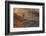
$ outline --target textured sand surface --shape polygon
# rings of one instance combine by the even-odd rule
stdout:
[[[14,27],[38,27],[39,25],[39,13],[38,9],[31,9],[27,8],[29,9],[25,8],[17,8],[15,9],[14,7]]]

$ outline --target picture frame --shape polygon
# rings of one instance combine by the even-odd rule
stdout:
[[[40,3],[40,2],[20,2],[20,1],[5,1],[5,35],[17,35],[17,34],[35,34],[35,33],[44,33],[45,29],[44,29],[44,26],[45,24],[44,23],[45,21],[44,21],[45,19],[44,19],[44,16],[45,16],[45,8],[44,7],[45,4],[44,3]],[[27,9],[27,8],[35,8],[30,10],[37,10],[37,8],[41,11],[38,12],[39,13],[39,16],[40,18],[38,20],[40,20],[39,28],[36,27],[36,28],[33,27],[33,28],[30,28],[30,27],[24,28],[22,27],[22,28],[15,28],[15,29],[13,28],[13,25],[10,24],[13,24],[13,20],[12,19],[13,19],[13,9],[15,7],[15,12],[16,12],[16,7],[18,9],[19,8],[20,9],[21,8],[22,11],[24,7],[24,9],[26,8]],[[41,17],[41,16],[43,16]],[[30,29],[28,30],[28,29]],[[35,9],[36,8],[36,9]],[[40,9],[41,8],[41,9]],[[19,10],[20,11],[20,10]],[[12,13],[11,12],[12,12]],[[41,13],[40,13],[41,12]],[[12,16],[12,17],[11,16]],[[16,17],[15,17],[16,18]],[[26,18],[27,18],[27,17]],[[15,20],[16,21],[16,20]],[[39,23],[39,22],[38,22]],[[16,26],[16,25],[15,25]],[[13,30],[14,29],[14,30]],[[22,29],[22,30],[21,29]]]

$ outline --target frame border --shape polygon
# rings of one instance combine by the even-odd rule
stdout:
[[[11,35],[24,34],[31,34],[40,33],[44,33],[45,31],[45,16],[44,18],[45,14],[45,3],[43,3],[37,2],[39,3],[35,2],[26,2],[14,1],[5,1],[5,35]],[[43,6],[42,9],[43,13],[42,11],[43,15],[42,14],[43,18],[42,16],[43,19],[42,23],[43,21],[43,25],[42,29],[43,27],[42,31],[31,31],[19,32],[12,32],[8,31],[10,30],[9,26],[10,28],[10,18],[9,20],[10,16],[9,17],[10,13],[9,11],[10,11],[9,7],[10,9],[9,5],[12,4],[16,4],[14,3],[18,4],[29,5],[42,5]]]

